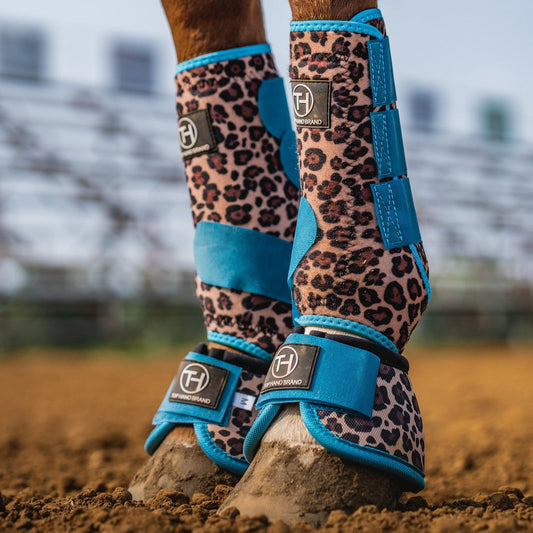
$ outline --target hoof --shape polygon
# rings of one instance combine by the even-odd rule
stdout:
[[[258,451],[248,470],[219,510],[223,512],[226,508],[235,507],[243,514],[250,516],[264,513],[271,521],[282,520],[288,524],[303,520],[315,526],[324,524],[332,510],[339,509],[349,513],[364,505],[372,504],[380,508],[394,509],[401,492],[395,480],[380,472],[345,461],[327,451],[313,439],[304,426],[297,405],[292,404],[283,410],[263,437]]]
[[[169,433],[156,451],[146,462],[135,475],[128,489],[134,500],[144,501],[156,495],[159,490],[164,489],[179,490],[190,496],[197,492],[208,494],[219,484],[234,486],[240,478],[224,470],[209,459],[205,454],[198,443],[193,428],[189,426],[180,426],[175,428]]]

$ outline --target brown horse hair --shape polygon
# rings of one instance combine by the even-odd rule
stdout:
[[[377,0],[289,0],[292,11],[293,20],[349,20],[357,13],[364,10],[377,7]]]
[[[262,43],[266,41],[260,0],[161,0],[171,29],[178,60],[183,61],[205,54],[217,51]]]

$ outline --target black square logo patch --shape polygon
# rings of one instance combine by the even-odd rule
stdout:
[[[191,158],[195,156],[214,151],[217,147],[211,123],[211,119],[207,110],[199,110],[183,116],[178,119],[178,133],[183,159]]]
[[[184,360],[180,365],[169,396],[169,401],[173,402],[190,404],[216,410],[218,406],[228,377],[229,371],[223,368],[202,362],[188,360]]]
[[[310,389],[318,354],[320,350],[320,346],[303,344],[287,344],[280,347],[272,362],[264,384],[262,388],[262,393],[273,390],[294,389]]]
[[[326,80],[291,80],[294,115],[295,113],[295,122],[298,127],[321,128],[330,128],[330,116],[331,82]]]

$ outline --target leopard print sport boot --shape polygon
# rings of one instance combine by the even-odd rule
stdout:
[[[290,296],[287,277],[298,212],[299,180],[296,146],[282,79],[278,76],[268,44],[259,44],[205,55],[179,64],[176,74],[178,129],[196,231],[194,245],[198,299],[202,308],[210,347],[200,345],[184,359],[154,419],[155,428],[145,444],[152,457],[133,479],[130,489],[135,499],[146,499],[162,488],[180,489],[188,493],[209,492],[218,483],[233,484],[249,465],[243,454],[244,439],[257,414],[255,403],[274,352],[292,328]]]
[[[272,519],[280,518],[290,523],[303,518],[320,525],[331,509],[353,510],[364,503],[393,508],[401,490],[418,491],[424,487],[424,444],[421,415],[408,374],[409,364],[402,352],[430,299],[428,270],[407,175],[389,44],[380,10],[372,9],[357,14],[349,21],[301,21],[291,25],[291,78],[302,189],[302,197],[289,274],[292,281],[294,331],[276,353],[257,404],[260,412],[245,441],[245,456],[253,463],[225,504],[246,513],[263,512]]]

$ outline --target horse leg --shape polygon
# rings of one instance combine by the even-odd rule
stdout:
[[[323,523],[332,508],[351,512],[365,503],[393,509],[401,490],[420,490],[424,485],[424,446],[420,413],[408,375],[408,363],[401,353],[428,302],[430,293],[427,268],[406,172],[388,42],[382,17],[373,1],[321,0],[290,0],[295,20],[291,26],[291,74],[302,191],[302,198],[290,274],[299,327],[276,353],[257,405],[262,409],[245,442],[245,454],[252,464],[222,507],[236,506],[244,514],[264,513],[271,519],[281,519],[289,523],[304,519],[317,525]]]
[[[187,493],[208,492],[218,483],[233,484],[248,466],[242,452],[244,437],[257,414],[254,405],[273,354],[292,328],[290,298],[286,278],[296,223],[299,194],[295,141],[282,81],[278,75],[265,37],[259,0],[197,0],[193,1],[163,0],[179,61],[176,75],[178,128],[195,229],[195,259],[197,270],[197,295],[204,314],[209,346],[199,346],[183,363],[154,420],[155,428],[145,444],[148,452],[154,454],[131,482],[130,490],[136,499],[145,499],[163,488],[180,489]]]
[[[163,5],[173,38],[178,61],[182,62],[213,52],[264,43],[266,42],[260,0],[232,0],[228,1],[212,0],[162,0]]]

